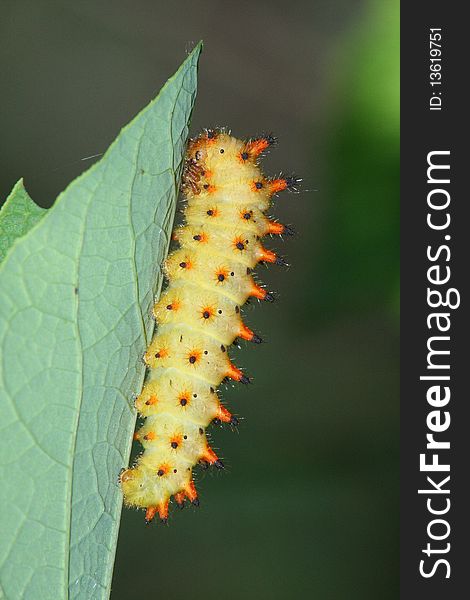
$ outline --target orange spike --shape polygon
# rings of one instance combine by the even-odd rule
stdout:
[[[250,293],[250,296],[255,297],[261,300],[266,300],[264,301],[272,302],[274,301],[274,297],[273,293],[269,292],[268,292],[263,288],[253,283],[253,286]]]
[[[160,520],[165,523],[167,522],[168,518],[168,507],[169,503],[167,499],[166,501],[159,504],[157,508],[159,515]]]
[[[224,406],[220,405],[219,405],[217,414],[216,418],[217,418],[221,421],[226,423],[230,423],[232,419],[232,415]]]
[[[243,376],[243,374],[241,370],[240,370],[232,364],[231,363],[226,374],[226,376],[236,381],[240,381]]]
[[[138,441],[140,436],[139,433],[139,431],[135,431],[133,435],[133,439],[134,441]]]
[[[287,182],[287,180],[283,178],[278,178],[280,179],[275,179],[271,180],[268,182],[268,186],[272,194],[285,190],[288,187]]]
[[[212,449],[208,446],[206,446],[200,458],[211,464],[215,463],[218,461],[218,457]]]
[[[246,325],[242,323],[238,332],[238,337],[240,337],[248,341],[252,341],[255,335],[253,331],[246,326]]]
[[[173,495],[177,504],[181,507],[184,505],[185,495],[184,491],[180,491]]]
[[[262,339],[244,324],[242,323],[241,323],[239,331],[237,335],[241,338],[254,343],[258,344],[262,342]]]
[[[253,287],[251,291],[250,295],[257,298],[261,300],[265,300],[267,293],[265,289],[253,283]]]
[[[197,502],[198,494],[193,480],[191,480],[184,489],[185,494],[192,503],[193,503]]]
[[[249,378],[244,375],[242,371],[230,363],[230,365],[227,371],[226,376],[236,381],[238,381],[244,384],[250,383],[250,382]]]
[[[271,135],[264,135],[257,139],[253,139],[247,142],[244,150],[252,156],[256,157],[258,156],[271,145],[275,143],[275,138]]]
[[[149,431],[144,437],[145,440],[150,441],[154,441],[156,437],[155,432],[151,431]]]
[[[277,258],[275,253],[262,247],[259,249],[258,260],[260,262],[267,262],[272,263],[276,262],[276,258]]]
[[[224,468],[224,464],[223,463],[209,446],[206,446],[206,447],[202,455],[201,454],[201,459],[219,469],[223,469]]]
[[[285,231],[285,227],[283,224],[273,221],[269,221],[268,226],[267,232],[268,234],[272,234],[279,235],[284,233]]]
[[[149,506],[146,511],[145,520],[148,525],[153,519],[157,511],[157,506]]]
[[[246,146],[246,151],[253,156],[259,156],[262,152],[268,148],[270,144],[265,139],[261,138],[262,139],[253,140],[249,142]]]

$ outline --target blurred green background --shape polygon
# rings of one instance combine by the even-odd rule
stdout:
[[[232,411],[244,417],[238,432],[212,427],[213,439],[227,466],[224,473],[200,473],[198,480],[202,507],[172,514],[169,527],[145,527],[142,513],[124,510],[111,599],[150,598],[225,600],[252,598],[385,599],[398,597],[398,331],[399,1],[325,0],[233,2],[92,1],[2,0],[0,34],[2,84],[0,197],[4,198],[21,175],[37,203],[47,207],[67,183],[92,163],[81,159],[104,151],[123,125],[153,97],[199,38],[206,42],[200,65],[199,91],[192,127],[229,125],[239,137],[274,130],[280,143],[265,160],[266,173],[293,172],[304,179],[302,194],[282,194],[276,202],[275,215],[298,230],[296,238],[270,244],[289,257],[291,268],[260,269],[260,277],[281,296],[275,305],[252,306],[246,312],[247,322],[270,343],[233,352],[233,360],[256,378],[250,389],[227,388],[223,395]]]

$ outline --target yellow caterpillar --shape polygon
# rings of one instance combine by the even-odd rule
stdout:
[[[210,464],[222,468],[223,464],[208,444],[205,429],[215,419],[234,424],[238,421],[220,402],[216,387],[227,378],[249,384],[249,379],[231,363],[226,349],[237,337],[257,343],[262,340],[243,323],[239,308],[251,297],[272,302],[273,296],[254,281],[250,271],[261,261],[283,264],[283,260],[262,246],[260,239],[269,234],[292,234],[291,229],[265,216],[274,194],[287,188],[294,189],[298,180],[294,178],[265,179],[258,165],[258,158],[275,140],[268,135],[246,141],[238,140],[224,131],[208,130],[188,143],[182,186],[186,200],[185,223],[173,234],[181,247],[169,255],[165,265],[168,287],[154,307],[158,329],[144,356],[149,372],[145,386],[136,401],[136,407],[146,423],[134,434],[144,448],[134,467],[123,471],[120,478],[126,504],[146,509],[146,521],[150,522],[158,512],[161,521],[167,522],[170,496],[182,508],[186,499],[197,505],[198,499],[192,473],[195,464]]]

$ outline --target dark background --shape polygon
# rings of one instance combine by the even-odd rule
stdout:
[[[398,597],[398,198],[399,50],[398,1],[321,0],[237,2],[203,1],[195,2],[2,0],[0,34],[2,84],[0,197],[5,198],[18,178],[24,176],[27,189],[38,203],[48,207],[67,183],[92,163],[84,158],[104,151],[123,125],[153,97],[199,38],[206,42],[200,64],[199,91],[191,129],[228,124],[239,137],[273,130],[280,143],[265,161],[266,173],[294,172],[305,180],[302,194],[281,194],[273,213],[298,231],[296,238],[270,244],[289,256],[290,269],[259,269],[262,278],[281,298],[273,305],[254,306],[246,311],[247,322],[270,343],[233,352],[233,360],[256,378],[250,389],[229,388],[223,393],[230,409],[244,418],[237,432],[213,428],[214,443],[228,467],[224,473],[198,475],[202,507],[173,514],[168,527],[145,527],[141,513],[124,510],[116,561],[112,598],[230,599],[255,598],[385,599]]]

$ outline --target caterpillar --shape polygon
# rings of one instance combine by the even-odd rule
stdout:
[[[184,507],[186,499],[194,505],[200,504],[193,478],[195,465],[223,467],[223,463],[208,443],[206,429],[213,420],[237,425],[238,421],[221,403],[217,389],[221,383],[230,379],[245,384],[251,381],[229,358],[227,348],[239,338],[259,344],[262,339],[243,323],[240,309],[250,297],[273,302],[273,294],[254,281],[252,270],[259,262],[285,264],[284,259],[262,246],[260,239],[269,234],[293,234],[291,228],[265,216],[274,194],[286,189],[295,190],[299,180],[294,177],[265,178],[259,166],[259,158],[276,140],[271,134],[240,141],[223,129],[208,129],[189,141],[184,164],[181,188],[186,202],[183,225],[176,228],[173,235],[180,247],[168,255],[164,268],[168,285],[153,310],[157,323],[157,330],[144,356],[148,371],[147,381],[134,404],[145,424],[133,435],[145,448],[133,467],[122,471],[120,480],[126,505],[146,509],[145,520],[149,524],[157,513],[163,523],[167,522],[171,495],[179,507]]]

